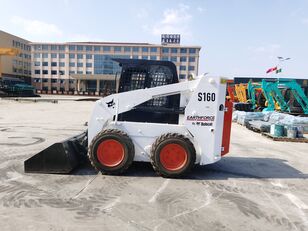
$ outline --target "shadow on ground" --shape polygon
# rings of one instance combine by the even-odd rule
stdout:
[[[219,162],[209,165],[202,166],[196,165],[190,173],[184,179],[204,180],[209,179],[222,180],[230,178],[256,178],[254,179],[271,178],[284,179],[288,178],[293,179],[308,179],[308,174],[302,172],[289,165],[287,161],[282,159],[268,158],[235,157],[224,157]],[[157,176],[154,171],[150,163],[144,162],[134,162],[133,164],[124,175],[134,177],[153,177]],[[98,173],[91,167],[90,163],[87,163],[72,173],[75,175],[93,175]]]

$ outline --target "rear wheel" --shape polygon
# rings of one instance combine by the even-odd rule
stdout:
[[[184,136],[180,134],[174,133],[168,133],[159,137],[152,146],[151,153],[151,162],[154,169],[158,174],[167,177],[177,177],[181,176],[185,174],[194,166],[196,158],[196,154],[195,149],[193,145],[189,139]]]
[[[122,173],[132,164],[134,157],[134,146],[132,141],[127,134],[119,130],[113,129],[109,129],[101,132],[94,137],[89,147],[88,156],[91,163],[93,167],[104,174],[118,174]]]

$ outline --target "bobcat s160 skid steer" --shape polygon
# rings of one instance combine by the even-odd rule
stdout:
[[[25,171],[41,173],[68,173],[72,170],[85,158],[89,159],[93,167],[105,174],[119,174],[125,171],[135,161],[150,162],[156,172],[165,177],[177,177],[183,175],[196,164],[205,165],[219,161],[229,150],[232,110],[232,103],[226,100],[226,80],[219,77],[196,76],[189,81],[178,82],[176,68],[173,63],[164,61],[129,60],[115,59],[122,67],[118,89],[118,93],[113,94],[96,101],[93,111],[88,123],[88,130],[82,134],[51,146],[36,155],[25,161]]]

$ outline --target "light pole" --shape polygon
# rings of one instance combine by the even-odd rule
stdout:
[[[283,72],[282,71],[281,64],[286,61],[292,59],[289,57],[285,58],[281,56],[278,56],[277,58],[278,60],[276,74]]]

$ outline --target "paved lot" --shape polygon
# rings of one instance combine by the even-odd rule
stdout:
[[[76,134],[85,129],[84,124],[90,115],[94,102],[61,101],[57,104],[45,102],[34,103],[0,100],[0,218],[1,230],[149,230],[308,230],[308,144],[275,142],[250,131],[236,124],[232,128],[231,153],[217,163],[209,166],[197,167],[186,179],[166,179],[156,176],[149,164],[134,164],[124,176],[105,176],[97,173],[89,166],[85,166],[70,175],[23,174],[23,161],[37,152],[55,142]]]

